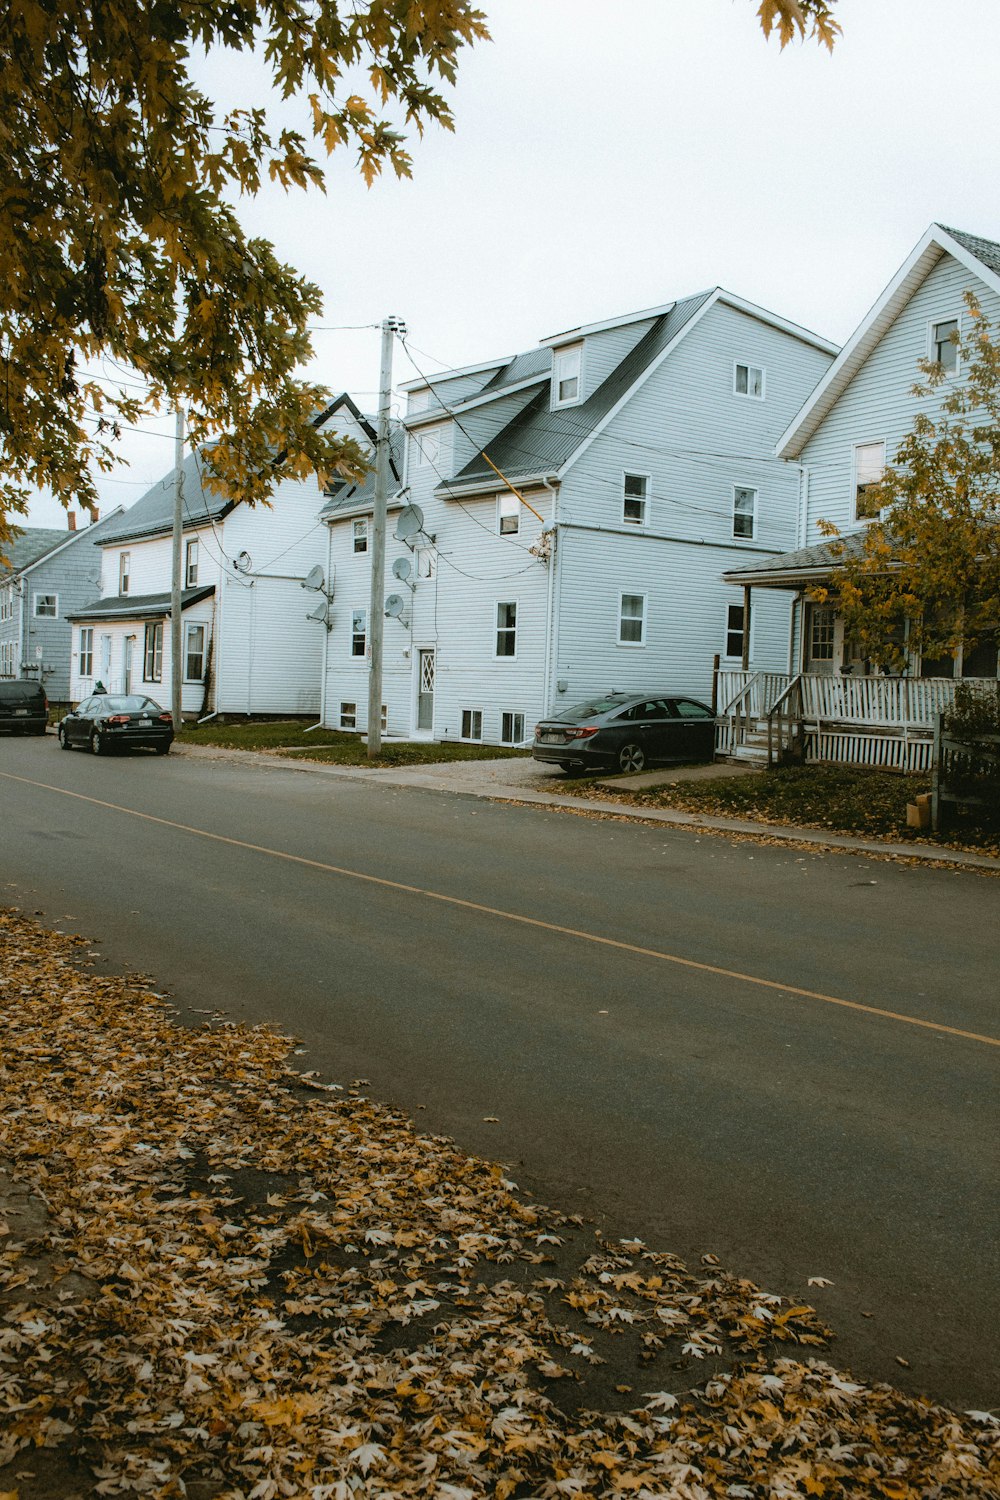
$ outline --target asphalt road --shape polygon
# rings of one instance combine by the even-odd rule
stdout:
[[[420,1126],[515,1167],[517,1181],[553,1204],[687,1257],[714,1251],[731,1270],[817,1306],[838,1331],[837,1364],[964,1407],[992,1408],[1000,1398],[996,1113],[1000,1026],[995,948],[1000,882],[978,875],[825,855],[293,771],[194,759],[63,755],[53,739],[0,740],[0,866],[6,902],[100,941],[108,968],[145,971],[182,1006],[219,1007],[235,1019],[274,1020],[303,1039],[310,1067],[339,1082],[368,1078],[371,1093],[411,1112]]]

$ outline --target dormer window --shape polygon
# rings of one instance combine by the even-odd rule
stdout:
[[[765,371],[763,367],[758,367],[748,363],[736,362],[734,366],[734,394],[755,399],[764,399],[765,387]]]
[[[553,371],[553,405],[558,406],[575,404],[580,400],[581,379],[582,345],[555,353]]]
[[[420,469],[430,468],[439,471],[442,465],[445,427],[440,426],[425,428],[412,437],[412,457],[415,468]]]
[[[956,374],[960,357],[957,342],[959,327],[957,319],[949,319],[931,324],[931,340],[930,359],[940,364],[946,374]]]

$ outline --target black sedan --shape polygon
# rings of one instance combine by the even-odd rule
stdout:
[[[711,708],[693,698],[614,692],[575,705],[536,726],[531,755],[540,762],[557,764],[565,771],[611,769],[634,774],[655,763],[709,761],[714,756],[715,716]]]
[[[135,747],[151,748],[160,756],[168,753],[174,736],[172,715],[153,700],[141,695],[95,694],[81,702],[76,709],[65,716],[58,726],[58,739],[63,750],[85,747],[95,754],[106,754],[116,748]]]

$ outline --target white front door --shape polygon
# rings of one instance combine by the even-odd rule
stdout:
[[[124,641],[123,656],[123,690],[124,694],[130,694],[132,690],[133,655],[135,640],[135,636],[126,636]]]
[[[419,648],[417,654],[417,693],[416,734],[430,738],[433,733],[433,711],[436,663],[436,652],[434,648]]]

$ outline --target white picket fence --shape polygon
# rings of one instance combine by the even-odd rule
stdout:
[[[957,683],[955,679],[868,677],[719,671],[717,685],[718,712],[716,754],[729,756],[741,739],[748,721],[766,722],[769,711],[789,687],[793,690],[786,702],[795,702],[793,716],[799,723],[806,761],[828,761],[906,771],[923,771],[931,769],[935,717],[952,703]]]

